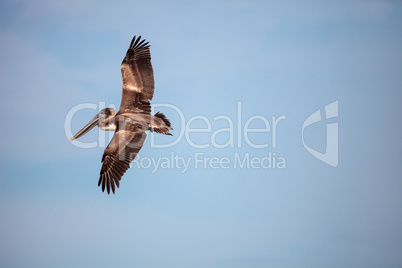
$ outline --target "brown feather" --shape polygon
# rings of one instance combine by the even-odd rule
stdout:
[[[106,188],[109,195],[111,189],[114,194],[115,192],[115,185],[119,188],[119,182],[124,174],[127,170],[141,148],[146,138],[146,133],[139,130],[138,131],[126,130],[127,126],[124,128],[119,128],[115,133],[111,141],[105,151],[102,158],[102,164],[98,186],[102,183],[102,190],[104,192]]]
[[[129,110],[138,109],[143,110],[146,114],[150,109],[149,100],[152,100],[154,92],[154,81],[153,70],[151,62],[151,56],[148,42],[144,43],[145,39],[140,42],[141,37],[136,38],[135,35],[126,54],[126,55],[121,64],[121,69],[123,84],[123,90],[122,99],[119,112],[123,112]]]
[[[121,66],[122,80],[122,98],[120,108],[114,117],[113,121],[117,128],[111,141],[105,150],[101,160],[102,164],[98,185],[101,186],[103,192],[106,190],[108,194],[115,193],[116,187],[119,188],[120,181],[125,172],[129,169],[131,163],[137,155],[144,143],[146,138],[145,131],[150,130],[158,133],[170,135],[171,124],[164,114],[159,112],[152,117],[150,101],[154,94],[154,78],[151,60],[150,47],[146,41],[140,37],[134,36],[125,57],[122,62]]]

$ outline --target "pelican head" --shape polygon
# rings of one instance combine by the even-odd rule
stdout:
[[[88,132],[93,128],[96,126],[103,130],[116,130],[116,124],[115,124],[113,119],[115,115],[115,112],[113,108],[105,108],[100,111],[95,117],[76,134],[70,141],[72,141],[82,136]]]

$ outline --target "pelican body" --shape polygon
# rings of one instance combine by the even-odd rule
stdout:
[[[70,140],[72,141],[84,135],[96,126],[105,131],[115,131],[114,136],[105,150],[102,159],[102,164],[98,186],[102,185],[103,193],[107,188],[107,194],[111,191],[115,194],[115,187],[119,188],[119,182],[140,150],[146,138],[146,131],[154,132],[167,135],[171,135],[171,124],[164,114],[159,112],[151,116],[151,109],[150,100],[152,100],[154,92],[154,80],[150,52],[150,45],[139,37],[134,36],[125,57],[122,62],[121,67],[122,79],[123,83],[122,88],[122,98],[120,108],[117,113],[111,108],[106,108],[102,110]]]

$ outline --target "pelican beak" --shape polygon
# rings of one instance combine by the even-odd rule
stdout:
[[[98,125],[100,120],[104,118],[98,114],[92,119],[92,120],[77,133],[70,141],[72,141],[82,136],[88,132],[97,125]]]

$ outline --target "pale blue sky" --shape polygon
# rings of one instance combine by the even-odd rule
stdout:
[[[312,1],[202,1],[197,2],[129,1],[19,1],[0,2],[0,89],[2,121],[0,175],[0,267],[349,267],[402,267],[402,235],[401,122],[402,80],[402,5],[396,1],[338,1],[331,3]],[[191,164],[185,172],[180,168],[160,169],[133,167],[126,173],[116,194],[108,197],[97,185],[103,148],[84,149],[75,147],[65,135],[65,117],[78,104],[87,103],[119,106],[121,95],[120,64],[133,35],[141,35],[150,42],[156,87],[153,104],[173,104],[184,114],[186,123],[195,116],[205,116],[211,123],[211,133],[229,126],[224,120],[213,120],[217,116],[227,116],[234,121],[234,147],[196,149],[184,138],[170,148],[151,148],[150,139],[143,147],[140,157],[151,159],[168,158],[172,154],[189,159]],[[339,165],[333,168],[313,157],[302,146],[301,131],[304,120],[317,110],[334,101],[339,103],[339,117],[327,121],[339,123]],[[227,158],[233,163],[236,155],[262,158],[274,153],[287,161],[285,169],[241,168],[230,165],[228,169],[193,166],[196,153],[209,157]],[[252,133],[249,138],[256,144],[269,143],[269,148],[257,149],[247,145],[243,135],[238,147],[238,102],[241,102],[241,128],[251,116],[259,115],[272,123],[272,117],[287,116],[278,124],[276,148],[272,146],[272,133]],[[326,122],[322,121],[305,130],[305,143],[321,152],[325,151]],[[172,142],[185,128],[175,110],[161,107],[174,126],[173,137],[157,135],[154,140],[160,144]],[[74,115],[72,127],[76,132],[98,112],[87,108]],[[191,141],[200,144],[210,142],[212,133],[191,134]],[[96,141],[99,130],[95,129],[80,141]],[[228,132],[215,136],[221,145],[229,138]],[[205,128],[206,124],[198,119],[190,127]],[[263,128],[262,122],[254,121],[250,127]]]

